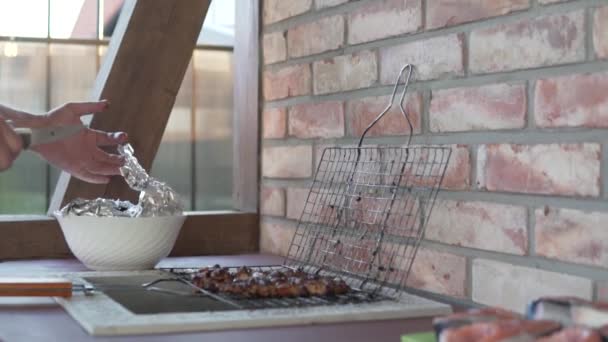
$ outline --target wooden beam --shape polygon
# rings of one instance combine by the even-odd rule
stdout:
[[[94,116],[90,124],[92,128],[108,131],[124,131],[128,133],[131,143],[142,166],[149,170],[154,159],[180,86],[188,65],[211,0],[132,0],[126,2],[110,43],[107,54],[94,86],[93,99],[108,99],[112,105],[106,114]],[[114,177],[108,185],[93,185],[78,180],[62,172],[48,210],[51,213],[76,197],[89,198],[103,197],[136,200],[138,194],[129,189],[122,177]]]
[[[173,256],[212,255],[220,255],[250,253],[254,253],[259,251],[259,242],[258,215],[254,213],[216,212],[204,212],[206,213],[188,217],[171,254]]]
[[[45,216],[2,216],[0,219],[0,248],[0,260],[24,259],[37,258],[64,258],[72,256],[56,219]]]
[[[250,213],[220,212],[211,212],[201,213],[189,213],[171,254],[173,256],[214,255],[223,255],[258,252],[258,215]],[[42,216],[1,216],[0,221],[0,260],[7,260],[41,258],[63,258],[72,257],[58,222],[53,218]]]
[[[258,181],[259,165],[259,103],[259,63],[260,59],[259,32],[260,5],[258,0],[240,1],[236,7],[235,39],[234,54],[234,133],[233,196],[235,208],[242,211],[251,212],[257,212],[259,189]]]

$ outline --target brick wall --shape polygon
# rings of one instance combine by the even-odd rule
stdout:
[[[608,130],[608,0],[374,0],[265,0],[263,6],[263,134],[261,208],[261,250],[285,254],[292,236],[316,165],[323,147],[353,144],[368,122],[383,108],[396,73],[405,62],[417,66],[417,74],[406,102],[414,124],[414,143],[451,145],[454,154],[408,285],[466,302],[500,305],[520,311],[527,300],[538,295],[564,294],[608,298]],[[405,125],[396,111],[388,115],[370,134],[369,144],[403,144]]]

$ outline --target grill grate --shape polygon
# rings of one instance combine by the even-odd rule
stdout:
[[[398,296],[408,277],[451,154],[451,148],[435,146],[410,146],[413,129],[403,104],[413,67],[408,64],[401,71],[397,78],[389,104],[364,131],[356,147],[326,147],[319,162],[311,188],[284,264],[293,267],[305,267],[315,273],[323,271],[333,275],[345,275],[350,286],[371,293],[389,290],[392,296]],[[408,69],[398,105],[409,126],[408,140],[404,146],[362,146],[367,132],[391,109],[402,77]]]
[[[303,307],[367,303],[391,299],[380,294],[371,294],[357,289],[353,289],[347,294],[335,296],[319,296],[284,298],[245,298],[230,294],[214,293],[209,292],[191,285],[201,292],[192,295],[210,296],[230,305],[236,309],[255,309],[282,308]],[[181,279],[190,283],[199,269],[197,268],[160,268],[159,270],[171,273]],[[258,271],[286,271],[288,268],[284,266],[247,266],[255,272]],[[235,273],[238,267],[227,267],[230,272]]]

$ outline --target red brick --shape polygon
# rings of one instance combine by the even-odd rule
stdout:
[[[452,150],[449,163],[446,169],[441,188],[445,189],[454,190],[465,190],[470,188],[471,181],[470,177],[471,171],[471,163],[469,150],[467,146],[459,145],[452,145]]]
[[[461,0],[457,1],[449,0],[435,0],[427,2],[426,21],[427,28],[431,29],[450,26],[482,19],[503,15],[516,11],[529,8],[529,0],[503,0],[499,1],[493,0]]]
[[[274,108],[270,109],[263,110],[263,138],[284,138],[286,135],[286,123],[287,119],[286,108]]]
[[[406,62],[415,65],[416,69],[413,77],[417,80],[425,80],[464,75],[463,60],[463,36],[459,34],[443,36],[380,49],[380,79],[383,84],[394,84],[397,76]]]
[[[264,147],[262,155],[262,174],[264,177],[283,178],[306,178],[312,176],[312,146],[306,145],[300,145],[298,146],[282,146]]]
[[[537,254],[547,257],[575,263],[581,263],[608,268],[608,231],[606,227],[608,223],[608,213],[594,212],[584,212],[580,210],[547,208],[535,210],[536,222],[536,248]]]
[[[486,86],[467,88],[458,88],[433,91],[429,114],[430,118],[430,129],[434,132],[446,132],[480,130],[512,129],[525,127],[526,105],[526,90],[523,84],[512,85],[506,84],[495,84]]]
[[[284,189],[266,186],[262,186],[260,192],[260,205],[261,213],[264,215],[281,216],[285,216],[285,193]]]
[[[592,284],[591,280],[561,273],[552,272],[488,260],[476,259],[473,263],[473,278],[472,295],[475,302],[491,306],[501,307],[523,313],[528,303],[540,297],[551,296],[574,296],[586,299],[592,299]]]
[[[315,0],[315,5],[316,9],[328,8],[329,7],[334,7],[338,5],[343,4],[349,1],[350,0]]]
[[[296,105],[289,109],[289,135],[301,138],[334,138],[344,136],[344,120],[343,103],[338,101],[311,103]]]
[[[300,57],[324,52],[337,49],[343,46],[344,38],[344,20],[342,16],[334,16],[322,18],[317,21],[305,24],[289,29],[287,36],[288,53],[291,58]]]
[[[469,60],[470,70],[475,73],[497,72],[582,61],[585,57],[584,18],[584,12],[580,10],[566,14],[547,16],[510,23],[473,31],[470,36],[470,55]]]
[[[470,158],[468,148],[463,145],[448,145],[442,147],[451,149],[450,161],[448,157],[449,152],[443,149],[412,149],[408,158],[408,162],[404,171],[401,186],[405,187],[418,186],[435,187],[440,185],[438,183],[441,178],[442,173],[445,169],[445,173],[441,187],[445,189],[458,190],[468,189],[470,185]],[[445,162],[448,163],[446,168]]]
[[[598,196],[600,184],[600,145],[592,143],[578,144],[517,145],[503,144],[481,146],[478,152],[478,182],[481,187],[491,191],[501,191],[546,194],[577,196]]]
[[[440,252],[424,248],[420,248],[417,253],[413,264],[412,269],[407,281],[408,286],[421,289],[428,291],[456,297],[465,297],[466,267],[466,259],[463,257]]]
[[[536,81],[535,102],[535,121],[537,126],[542,127],[608,127],[608,91],[608,72],[598,74],[580,74],[541,80]]]
[[[288,254],[290,244],[297,229],[293,223],[269,221],[263,220],[260,225],[260,252],[284,256]]]
[[[265,34],[263,37],[263,56],[264,64],[269,64],[286,60],[286,43],[285,38],[283,32],[277,32],[275,33]]]
[[[263,23],[266,25],[286,19],[306,12],[312,8],[312,0],[299,0],[295,1],[275,0],[263,0]]]
[[[594,14],[593,25],[593,41],[595,52],[598,58],[608,58],[608,6],[604,6],[595,10]]]
[[[314,88],[314,94],[321,94],[365,88],[370,86],[376,82],[377,78],[377,68],[376,53],[369,51],[362,51],[351,55],[340,56],[329,59],[314,62],[313,66]]]
[[[347,126],[347,131],[349,135],[356,137],[360,137],[369,124],[385,109],[391,96],[381,96],[379,97],[370,97],[348,101],[346,106]],[[400,110],[398,104],[399,99],[396,99],[393,106],[390,111],[386,113],[384,117],[367,133],[366,137],[379,136],[404,135],[409,135],[409,125]],[[422,111],[422,98],[421,93],[411,93],[406,96],[404,107],[412,124],[414,133],[420,133],[420,118]]]
[[[275,71],[265,71],[263,74],[263,92],[265,100],[275,100],[293,96],[297,96],[310,94],[311,88],[311,76],[310,65],[306,64],[304,65],[299,65],[286,67]]]
[[[453,245],[514,254],[525,255],[527,248],[527,213],[525,207],[479,202],[467,202],[437,199],[425,233],[425,238]]]
[[[351,12],[348,18],[348,44],[356,44],[376,40],[407,33],[414,32],[421,28],[422,22],[421,0],[382,0],[368,3]]]
[[[299,220],[301,216],[306,203],[309,192],[309,189],[305,188],[287,188],[287,204],[286,217],[292,219]]]

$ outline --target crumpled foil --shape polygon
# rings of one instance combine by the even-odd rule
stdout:
[[[137,159],[134,155],[134,150],[130,144],[118,146],[118,152],[125,157],[125,164],[120,170],[122,175],[127,183],[132,189],[140,192],[138,205],[127,201],[113,200],[100,198],[93,200],[75,199],[60,210],[59,214],[63,216],[69,215],[86,216],[103,216],[138,217],[181,215],[183,209],[177,193],[166,184],[148,175],[144,168],[140,165]]]

